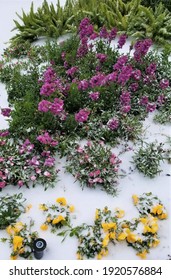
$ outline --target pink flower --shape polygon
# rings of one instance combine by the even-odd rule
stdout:
[[[84,149],[80,146],[78,146],[76,150],[78,153],[83,153]]]
[[[51,177],[51,173],[47,171],[46,170],[43,174],[45,175],[43,176],[50,177]]]
[[[90,111],[89,110],[85,108],[86,109],[82,109],[77,113],[75,115],[75,120],[80,123],[86,122],[90,113]]]
[[[4,160],[4,158],[2,157],[0,157],[0,162],[3,162]]]
[[[34,175],[33,175],[29,178],[33,181],[37,180],[36,179],[36,176]]]
[[[38,110],[42,112],[48,112],[51,104],[52,103],[46,100],[41,100],[43,101],[39,102],[38,106]]]
[[[17,184],[19,187],[22,187],[24,184],[22,180],[19,180]]]
[[[0,182],[0,189],[4,188],[6,186],[6,182],[2,182],[4,181]]]
[[[118,128],[119,124],[119,120],[115,118],[111,119],[107,122],[108,129],[109,128],[111,130],[116,130]]]
[[[169,87],[169,80],[165,79],[163,79],[160,81],[160,85],[161,89],[167,89],[165,88]]]
[[[1,110],[1,114],[5,117],[9,117],[11,112],[11,109],[9,108],[2,108]]]
[[[115,154],[112,154],[109,160],[110,164],[114,165],[116,162],[117,158]]]
[[[99,98],[100,93],[98,92],[90,92],[89,95],[90,98],[94,101],[98,100]]]

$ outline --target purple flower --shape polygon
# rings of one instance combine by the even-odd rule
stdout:
[[[141,76],[141,71],[139,69],[135,69],[137,70],[132,71],[132,77],[136,80],[140,80]]]
[[[17,184],[19,187],[22,187],[24,184],[22,180],[19,180]]]
[[[44,166],[49,166],[50,167],[54,166],[55,162],[55,158],[51,157],[49,157],[45,159]]]
[[[109,35],[109,33],[107,31],[106,27],[102,27],[99,33],[100,38],[102,38],[107,39]]]
[[[89,82],[91,87],[92,87],[92,88],[97,86],[101,86],[104,79],[105,79],[105,75],[101,73],[100,73],[96,75],[91,78]]]
[[[122,105],[129,105],[131,100],[130,92],[126,91],[124,93],[123,91],[120,97],[121,106]]]
[[[58,115],[63,111],[64,101],[62,100],[63,99],[55,98],[53,103],[51,103],[50,110],[53,115]]]
[[[132,74],[132,66],[128,65],[127,66],[123,66],[121,71],[118,76],[118,83],[122,85],[123,87],[126,83],[130,78]]]
[[[146,69],[146,73],[149,75],[154,75],[157,67],[156,63],[151,63]]]
[[[125,43],[126,43],[127,35],[126,34],[122,34],[119,38],[118,43],[118,48],[122,48]]]
[[[10,134],[8,130],[4,131],[0,131],[0,137],[5,137],[9,135]]]
[[[119,124],[119,120],[115,118],[111,119],[107,122],[108,129],[109,128],[111,130],[116,130],[118,128]]]
[[[42,112],[48,112],[51,104],[52,103],[46,100],[43,100],[39,102],[38,106],[38,110]]]
[[[78,85],[78,89],[81,90],[86,90],[89,86],[89,82],[88,81],[84,79],[85,80],[80,81]]]
[[[97,60],[98,58],[101,64],[102,63],[106,61],[107,57],[107,55],[102,53],[97,53],[96,56]]]
[[[54,83],[50,83],[46,82],[41,88],[40,91],[40,95],[50,96],[51,94],[55,92],[56,88]]]
[[[147,112],[153,112],[156,108],[156,104],[154,103],[148,103],[146,107]]]
[[[89,110],[85,108],[86,109],[82,109],[77,113],[75,115],[75,120],[80,123],[86,122],[90,113],[90,111]]]
[[[35,166],[39,166],[40,164],[40,163],[37,156],[35,156],[29,161],[29,165]]]
[[[122,113],[127,113],[131,110],[131,106],[130,105],[126,105],[121,108]]]
[[[158,96],[157,103],[160,105],[162,105],[165,101],[166,100],[164,94],[162,94]]]
[[[90,92],[89,95],[90,98],[94,101],[98,100],[99,98],[100,93],[98,92]]]
[[[44,73],[43,78],[44,83],[49,83],[53,82],[56,78],[56,74],[53,68],[52,67],[48,67]]]
[[[137,83],[132,83],[130,86],[130,90],[133,92],[137,91],[137,90],[139,86],[139,84]]]
[[[2,108],[1,110],[1,114],[5,117],[9,117],[11,113],[11,109],[9,108]]]
[[[117,61],[113,66],[113,70],[121,70],[123,66],[127,63],[128,59],[128,56],[127,55],[123,55],[119,57]]]
[[[109,34],[109,39],[110,41],[114,40],[117,34],[117,28],[113,27],[115,28],[112,28]]]
[[[72,67],[66,71],[67,75],[73,77],[76,72],[77,72],[78,68],[79,67],[74,66]]]
[[[142,57],[146,55],[148,51],[152,44],[152,40],[150,39],[146,39],[144,40],[140,40],[136,42],[134,46],[135,50],[134,55],[134,59],[138,62],[140,62]]]
[[[46,132],[43,134],[38,136],[37,139],[40,143],[47,145],[55,146],[59,143],[58,142],[53,140],[51,136],[50,136],[48,132]]]
[[[163,89],[167,89],[165,88],[169,87],[169,80],[166,79],[162,79],[160,82],[160,88]]]
[[[142,98],[140,100],[139,104],[143,106],[146,106],[147,105],[149,101],[147,96],[142,96]]]

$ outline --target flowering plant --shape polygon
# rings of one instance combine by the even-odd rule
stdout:
[[[165,159],[164,158],[163,153],[165,152],[163,148],[162,149],[163,144],[162,143],[158,144],[154,142],[150,143],[146,143],[145,148],[142,143],[142,145],[138,150],[133,157],[134,165],[135,163],[136,168],[146,176],[148,176],[151,178],[153,178],[163,170],[160,170],[160,162]]]
[[[74,210],[74,206],[72,205],[68,205],[66,200],[64,197],[60,197],[56,199],[56,204],[46,205],[48,204],[40,204],[39,208],[43,211],[46,216],[45,222],[42,224],[40,228],[43,230],[47,230],[49,225],[50,227],[51,225],[51,232],[55,233],[58,229],[64,226],[70,227],[71,218],[71,214]]]
[[[116,191],[117,179],[119,176],[118,172],[121,161],[108,147],[104,146],[103,142],[92,142],[88,141],[84,147],[81,146],[75,143],[69,150],[67,158],[68,164],[66,167],[66,171],[67,171],[74,175],[75,179],[79,181],[84,188],[84,184],[85,185],[91,188],[94,188],[99,186],[105,191],[110,194],[115,195]]]
[[[18,193],[20,194],[15,194],[12,196],[8,195],[2,196],[0,198],[0,229],[4,229],[11,224],[16,222],[20,215],[26,211],[26,209],[24,205],[24,202],[27,200],[23,197],[22,193]]]
[[[0,160],[0,191],[6,186],[10,184],[16,185],[19,187],[26,185],[28,188],[31,183],[34,188],[36,183],[40,183],[44,185],[46,190],[50,186],[52,186],[56,179],[57,173],[58,171],[55,170],[55,158],[51,156],[50,151],[46,150],[41,153],[41,155],[35,151],[34,144],[32,144],[27,138],[24,142],[20,141],[12,141],[7,139],[2,142],[1,141]]]
[[[19,257],[27,259],[32,259],[33,247],[33,243],[36,238],[38,238],[38,232],[34,231],[32,231],[32,226],[33,228],[34,224],[33,220],[31,220],[28,225],[27,223],[23,224],[23,223],[19,221],[13,224],[9,225],[6,229],[7,233],[11,236],[8,238],[2,238],[1,241],[4,242],[8,241],[12,250],[10,257],[11,260],[15,260]]]
[[[166,219],[167,217],[167,212],[163,204],[159,198],[151,193],[150,191],[149,193],[145,193],[139,196],[138,197],[135,193],[132,197],[134,204],[138,210],[141,215],[142,216],[151,214],[149,215],[151,215],[158,218],[159,219]]]

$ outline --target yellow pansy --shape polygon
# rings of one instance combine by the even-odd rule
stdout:
[[[6,229],[6,230],[9,235],[13,235],[21,231],[23,227],[24,226],[22,222],[18,222],[13,225],[9,225]]]
[[[99,219],[99,211],[100,210],[96,209],[95,214],[95,220]]]
[[[138,256],[143,259],[146,259],[147,251],[145,249],[144,251],[136,254]]]
[[[69,208],[69,210],[71,213],[74,212],[75,208],[74,205],[71,205]]]
[[[152,243],[152,247],[154,247],[154,248],[158,246],[160,242],[160,240],[159,239],[155,239]]]
[[[40,204],[39,207],[39,209],[43,211],[47,211],[48,209],[48,207],[44,204]]]
[[[116,216],[117,218],[121,218],[124,217],[125,213],[125,211],[118,208],[116,208],[117,213]]]
[[[21,248],[23,244],[22,245],[24,238],[20,236],[14,236],[13,241],[13,248],[14,252]]]
[[[110,232],[109,235],[110,240],[111,239],[115,239],[116,237],[116,233],[114,232]]]
[[[126,238],[129,243],[133,243],[137,241],[138,241],[139,237],[135,234],[131,232],[129,233],[128,234]]]
[[[117,239],[120,241],[121,241],[125,240],[128,234],[125,232],[123,232],[119,234]]]
[[[104,238],[102,242],[102,246],[104,247],[108,246],[109,240],[109,234],[107,234]]]
[[[154,206],[151,211],[152,214],[158,215],[162,214],[163,210],[163,205],[159,204],[155,206]]]
[[[65,198],[64,197],[60,197],[56,199],[56,202],[60,204],[62,206],[66,206],[67,202]]]
[[[53,219],[52,224],[54,224],[52,225],[57,224],[62,221],[65,221],[65,218],[61,215],[59,215],[59,216]]]
[[[40,227],[41,230],[46,231],[48,229],[48,225],[46,224],[42,224]]]
[[[137,195],[135,194],[133,195],[132,196],[132,197],[134,205],[137,205],[139,201],[139,199]]]
[[[162,219],[166,219],[168,216],[168,214],[166,213],[163,213],[157,217],[162,220]]]
[[[46,222],[50,223],[52,219],[51,217],[47,217]]]
[[[115,229],[113,230],[117,229],[117,227],[116,223],[110,222],[112,223],[102,223],[102,227],[105,232],[111,229]]]

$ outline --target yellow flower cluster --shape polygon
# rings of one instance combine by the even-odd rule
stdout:
[[[57,228],[62,226],[69,222],[69,219],[70,213],[74,212],[75,208],[74,205],[69,205],[68,206],[67,201],[64,197],[60,197],[56,199],[56,203],[58,204],[48,206],[45,204],[40,204],[39,209],[47,213],[46,219],[45,221],[40,227],[41,230],[45,231],[47,230],[49,225],[50,225]]]

